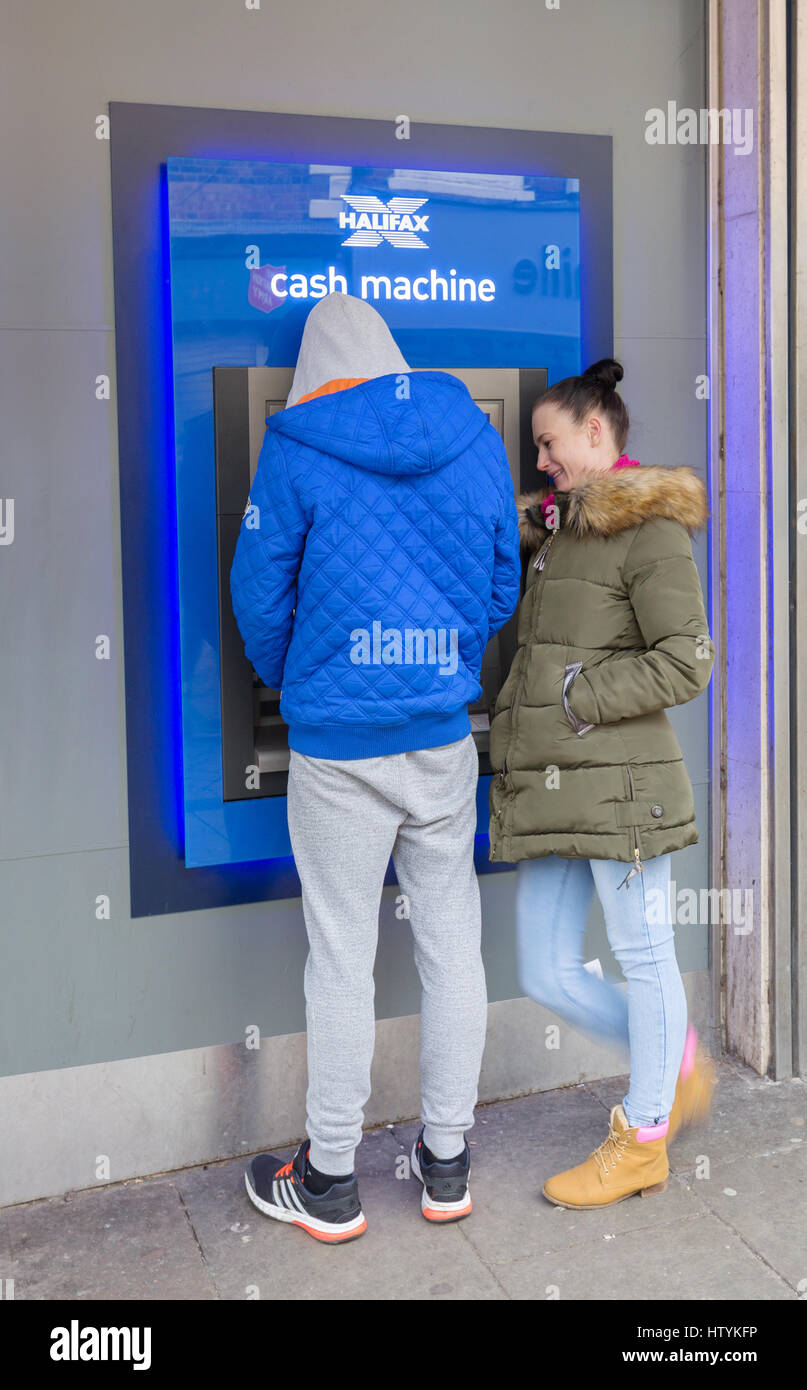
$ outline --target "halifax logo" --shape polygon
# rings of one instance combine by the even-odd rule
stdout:
[[[348,246],[376,247],[384,240],[401,249],[427,248],[429,244],[416,233],[428,231],[428,214],[418,214],[417,211],[428,199],[396,196],[390,199],[386,206],[376,195],[353,195],[340,195],[353,211],[347,212],[343,210],[339,212],[339,225],[341,229],[352,229],[352,234],[341,244]]]

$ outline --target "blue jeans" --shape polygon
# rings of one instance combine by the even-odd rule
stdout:
[[[675,955],[674,934],[669,912],[670,854],[645,860],[644,871],[616,891],[631,866],[618,861],[559,858],[555,856],[520,862],[517,867],[516,916],[519,976],[523,992],[573,1025],[630,1054],[630,1085],[623,1103],[629,1126],[658,1125],[669,1117],[684,1049],[687,1023],[686,998]],[[615,985],[583,969],[583,945],[587,918],[595,887],[602,905],[609,943],[627,981],[627,995]]]

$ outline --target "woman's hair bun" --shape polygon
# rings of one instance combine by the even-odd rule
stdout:
[[[623,378],[624,372],[620,363],[613,359],[602,359],[586,369],[582,375],[582,380],[587,382],[592,381],[596,383],[606,391],[615,391],[618,384]]]
[[[565,378],[552,386],[539,397],[539,402],[546,402],[568,413],[576,424],[581,425],[594,413],[604,415],[610,425],[614,442],[620,455],[625,451],[630,425],[628,408],[616,388],[624,375],[621,363],[611,358],[600,360],[588,367],[582,375]]]

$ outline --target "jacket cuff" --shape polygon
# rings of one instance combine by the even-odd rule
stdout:
[[[568,721],[579,737],[595,727],[595,719],[588,718],[588,714],[596,714],[594,698],[585,676],[582,673],[582,662],[568,664],[565,669],[562,698],[564,708]],[[575,710],[570,706],[569,694],[574,696]]]

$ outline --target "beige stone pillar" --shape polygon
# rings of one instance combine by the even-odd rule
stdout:
[[[793,672],[795,655],[790,572],[796,536],[789,437],[788,234],[788,8],[784,0],[711,0],[709,105],[726,111],[745,129],[753,118],[754,141],[749,154],[726,141],[710,146],[713,616],[718,652],[713,698],[713,861],[715,885],[754,897],[749,921],[737,922],[728,898],[713,938],[725,1047],[761,1072],[784,1078],[794,1071],[794,1021],[793,876],[791,872]]]

